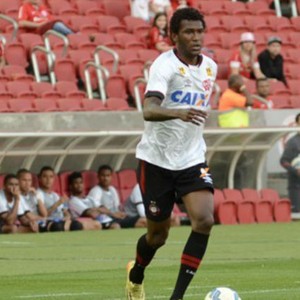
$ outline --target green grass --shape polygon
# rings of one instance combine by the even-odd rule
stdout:
[[[124,299],[125,266],[128,260],[134,257],[136,240],[145,230],[130,229],[132,230],[88,232],[58,233],[18,235],[0,235],[0,299],[40,299],[119,300]],[[288,224],[265,224],[242,226],[216,226],[213,230],[206,256],[204,261],[187,292],[185,299],[196,300],[201,300],[209,290],[216,286],[228,286],[237,290],[243,300],[295,300],[300,299],[300,223],[295,222]],[[169,299],[177,274],[181,252],[190,231],[189,227],[172,228],[167,245],[158,252],[154,261],[147,270],[145,283],[147,299]]]

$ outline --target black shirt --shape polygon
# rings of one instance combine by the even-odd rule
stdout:
[[[278,55],[274,58],[271,57],[270,52],[266,49],[259,54],[258,59],[262,73],[267,77],[270,78],[275,78],[278,80],[284,82],[286,86],[287,84],[286,79],[284,75],[283,68],[283,62],[284,62],[283,58],[281,54]]]

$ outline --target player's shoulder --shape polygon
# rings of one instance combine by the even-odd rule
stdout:
[[[203,58],[203,62],[208,65],[216,69],[217,69],[217,63],[210,57],[204,54],[202,54]]]
[[[172,60],[173,61],[175,56],[174,53],[173,49],[162,53],[154,60],[153,64],[158,66],[165,65],[169,64]]]

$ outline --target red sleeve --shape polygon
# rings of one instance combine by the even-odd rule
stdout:
[[[29,9],[28,5],[25,4],[23,5],[19,8],[18,20],[21,21],[25,20],[30,21],[30,16],[28,12],[28,7]]]

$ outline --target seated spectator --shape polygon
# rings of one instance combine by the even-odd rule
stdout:
[[[239,108],[243,109],[247,107],[248,106],[252,106],[253,104],[253,100],[251,96],[244,83],[243,77],[240,75],[231,75],[229,78],[228,83],[228,87],[221,96],[220,100],[219,101],[219,108],[218,106],[219,111],[224,111],[232,109]],[[262,101],[262,102],[266,103],[266,101]],[[258,99],[258,101],[261,101],[261,100]]]
[[[74,172],[68,176],[68,183],[70,194],[69,208],[73,218],[77,219],[78,218],[84,218],[85,223],[84,228],[86,230],[98,230],[102,228],[102,223],[104,229],[110,228],[113,220],[112,219],[101,214],[100,210],[92,199],[88,198],[84,196],[84,185],[82,175],[80,172]],[[89,222],[85,221],[89,219]]]
[[[74,33],[73,31],[62,22],[58,20],[53,18],[53,17],[49,12],[46,6],[42,5],[41,0],[24,0],[24,4],[20,6],[18,18],[20,27],[29,30],[27,31],[35,32],[42,35],[46,31],[51,29],[60,33],[64,35],[68,35]]]
[[[133,217],[129,216],[124,212],[120,210],[120,201],[117,190],[111,185],[113,171],[111,167],[107,165],[99,166],[98,173],[98,185],[91,189],[87,197],[91,199],[102,209],[101,213],[104,213],[112,218],[114,222],[118,223],[121,228],[140,227],[140,217],[138,216]]]
[[[249,32],[246,32],[241,34],[239,50],[235,51],[229,61],[230,69],[231,74],[238,74],[242,75],[246,79],[255,79],[259,78],[264,77],[260,69],[259,63],[258,63],[257,59],[255,43],[255,39],[253,33]]]
[[[149,11],[149,1],[151,0],[132,0],[130,1],[131,7],[131,15],[135,17],[140,18],[146,21],[147,22],[149,22],[150,18]]]
[[[7,174],[4,179],[4,188],[0,192],[0,233],[21,233],[38,232],[38,226],[36,222],[32,219],[30,215],[30,211],[25,202],[25,201],[20,192],[19,186],[19,182],[17,178],[14,174]]]
[[[5,58],[5,49],[4,45],[3,40],[0,39],[0,70],[4,67],[6,63]]]
[[[139,223],[137,227],[146,227],[146,219],[145,208],[143,202],[142,195],[140,189],[139,184],[136,184],[133,189],[132,192],[123,205],[124,211],[127,215],[127,216],[134,217],[140,217]],[[172,214],[171,219],[171,226],[179,226],[180,224],[180,219],[179,217]]]
[[[168,22],[166,13],[157,13],[154,19],[152,27],[150,30],[149,37],[149,48],[151,49],[155,49],[161,52],[164,52],[169,50],[173,48],[173,46],[171,46],[171,42],[168,36]]]
[[[172,12],[172,9],[170,0],[150,0],[149,6],[150,12],[150,17],[153,18],[156,14],[160,13],[164,13],[169,16]]]
[[[46,166],[41,169],[39,176],[39,188],[37,191],[37,198],[43,201],[47,210],[48,216],[47,231],[67,231],[82,230],[83,226],[81,222],[72,219],[70,214],[68,210],[68,204],[69,198],[65,195],[61,197],[55,192],[53,190],[55,175],[53,168]]]
[[[174,12],[175,10],[187,7],[192,6],[192,0],[171,0],[171,5]]]
[[[260,78],[256,80],[256,94],[252,95],[253,100],[253,104],[252,108],[257,109],[268,109],[273,108],[273,102],[270,98],[270,84],[268,78]]]
[[[280,38],[278,37],[270,37],[268,41],[267,49],[264,50],[259,54],[258,58],[262,73],[268,78],[272,80],[276,80],[281,81],[287,86],[287,82],[284,73],[284,65],[283,67],[284,61],[283,57],[281,54],[281,48],[282,42]]]

